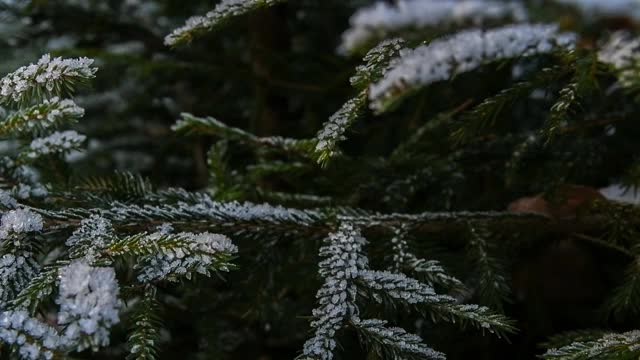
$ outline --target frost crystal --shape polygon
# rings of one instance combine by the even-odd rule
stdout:
[[[348,101],[324,123],[323,127],[316,136],[317,140],[315,151],[318,156],[319,162],[323,162],[335,155],[337,151],[337,142],[345,139],[344,134],[358,115],[366,101],[366,93],[364,92],[356,97]]]
[[[365,286],[373,290],[383,291],[385,295],[395,299],[401,300],[410,304],[429,303],[429,304],[446,303],[451,303],[456,300],[449,296],[436,294],[433,288],[414,279],[410,278],[403,274],[399,273],[393,273],[386,271],[365,270],[360,273],[359,280],[363,282]]]
[[[37,158],[41,156],[56,153],[62,153],[79,148],[86,139],[86,136],[79,134],[75,131],[71,130],[60,132],[55,132],[48,136],[43,138],[38,138],[33,140],[30,145],[30,151],[26,154],[30,158]]]
[[[548,53],[560,48],[570,48],[574,45],[575,35],[566,33],[559,33],[555,25],[524,24],[522,25],[512,25],[492,30],[472,30],[464,31],[452,36],[437,40],[412,50],[405,51],[392,67],[380,81],[370,86],[370,92],[369,96],[372,101],[372,108],[381,112],[388,104],[408,92],[438,81],[447,80],[458,74],[474,70],[484,64],[498,60],[538,54]]]
[[[512,19],[516,21],[522,21],[526,19],[526,11],[520,3],[512,2],[469,0],[400,0],[392,4],[381,1],[357,11],[350,19],[351,26],[342,36],[341,52],[350,53],[379,40],[407,29],[431,28],[456,25],[470,25],[479,26],[491,21],[506,19]]]
[[[88,58],[66,59],[59,57],[53,58],[48,54],[42,56],[36,64],[31,64],[20,68],[14,72],[7,75],[0,80],[0,101],[24,102],[31,94],[40,90],[45,90],[49,93],[54,93],[59,92],[70,82],[81,81],[94,77],[97,68],[91,66],[94,60]]]
[[[394,228],[394,235],[391,241],[393,252],[392,258],[393,264],[392,269],[396,272],[400,272],[406,269],[410,269],[414,272],[421,274],[424,279],[431,285],[435,283],[449,287],[458,288],[463,288],[463,283],[455,277],[448,275],[438,261],[434,260],[425,260],[419,258],[410,252],[408,243],[406,239],[408,231],[408,225],[403,225]]]
[[[161,279],[174,280],[181,276],[189,278],[193,272],[209,276],[212,266],[216,265],[215,270],[224,271],[228,270],[227,264],[218,260],[220,256],[228,256],[237,252],[237,248],[228,237],[218,234],[214,234],[206,232],[197,234],[183,232],[175,235],[176,240],[181,242],[173,248],[168,249],[142,259],[137,267],[141,270],[137,280],[144,282],[148,282]],[[168,234],[158,232],[148,236],[144,241],[155,242]]]
[[[55,329],[30,316],[26,311],[18,310],[20,311],[10,311],[0,312],[0,340],[7,344],[16,346],[18,350],[18,354],[24,359],[37,360],[51,360],[54,356],[54,351],[65,346],[66,342],[59,336]]]
[[[81,221],[80,225],[66,241],[66,245],[71,248],[71,257],[76,258],[83,257],[86,261],[90,261],[94,259],[97,251],[102,249],[108,244],[109,240],[113,234],[113,228],[110,221],[98,215],[94,215]]]
[[[317,293],[319,307],[313,310],[313,315],[315,319],[311,324],[315,329],[315,335],[304,343],[303,358],[311,359],[332,360],[333,352],[337,344],[334,338],[336,332],[342,328],[343,322],[353,316],[357,316],[357,309],[355,302],[357,291],[354,281],[357,277],[359,272],[367,267],[367,259],[362,254],[362,248],[366,241],[360,234],[359,230],[355,228],[350,224],[342,224],[337,232],[329,235],[327,242],[320,250],[320,255],[325,259],[319,263],[319,273],[324,279],[324,283]]]
[[[256,204],[247,202],[241,203],[235,201],[222,203],[214,201],[209,196],[203,196],[200,202],[193,204],[189,204],[182,202],[174,206],[162,205],[156,206],[148,205],[143,207],[135,205],[119,206],[115,206],[109,210],[111,219],[115,221],[123,221],[133,217],[137,217],[141,214],[176,213],[188,214],[192,217],[214,218],[218,218],[222,217],[229,222],[238,221],[253,221],[257,220],[272,223],[276,223],[289,221],[293,221],[298,224],[311,224],[319,214],[313,211],[288,208],[279,205],[261,204]]]
[[[369,336],[373,337],[375,341],[392,348],[396,351],[405,354],[411,354],[420,358],[429,359],[439,359],[443,360],[447,357],[442,353],[437,351],[425,345],[420,337],[416,335],[408,333],[403,328],[393,327],[386,327],[387,321],[375,319],[365,320],[361,320],[357,318],[352,318],[351,321],[357,327],[359,331],[366,332]]]
[[[284,0],[222,0],[213,10],[208,12],[205,16],[196,16],[189,18],[183,26],[174,30],[172,33],[165,37],[165,45],[174,46],[184,42],[188,42],[197,33],[209,30],[217,26],[231,17],[239,16],[260,7],[264,7],[273,5]]]
[[[122,302],[118,299],[119,289],[114,269],[109,267],[93,267],[82,261],[76,261],[60,270],[59,296],[55,302],[61,306],[58,316],[58,324],[65,326],[62,336],[67,342],[77,344],[77,350],[81,351],[90,347],[95,350],[101,346],[109,345],[109,329],[119,322],[119,310]]]
[[[28,284],[29,280],[35,276],[37,272],[38,266],[37,262],[33,259],[33,255],[30,251],[20,249],[13,252],[10,252],[0,255],[0,308],[4,308],[9,300],[10,300],[21,290]]]
[[[38,214],[26,209],[14,209],[2,215],[0,227],[0,240],[5,239],[11,233],[19,233],[38,232],[43,229],[43,224],[42,217]]]
[[[621,356],[621,354],[635,357],[638,355],[633,353],[638,351],[638,343],[640,343],[640,330],[635,330],[623,333],[614,333],[606,334],[597,340],[586,342],[577,341],[566,346],[560,348],[548,350],[543,356],[546,359],[602,359],[615,358]]]
[[[405,45],[405,41],[401,39],[395,38],[393,39],[384,40],[367,52],[363,59],[364,64],[357,67],[356,72],[350,79],[351,85],[355,87],[367,86],[372,82],[378,80],[389,68],[389,64],[393,58],[395,58],[404,47]]]
[[[11,133],[13,134],[24,131],[31,131],[38,132],[53,127],[57,126],[66,121],[73,121],[80,118],[84,115],[84,110],[76,105],[72,100],[68,99],[61,100],[58,96],[53,98],[44,100],[43,102],[11,115],[5,121],[0,123],[0,133]]]

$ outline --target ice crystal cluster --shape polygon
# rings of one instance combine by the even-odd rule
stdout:
[[[380,39],[397,34],[404,30],[413,30],[424,28],[438,28],[459,25],[479,26],[489,22],[504,19],[511,19],[515,21],[522,21],[526,19],[527,15],[525,8],[518,2],[471,0],[402,0],[392,3],[379,1],[368,7],[358,10],[350,19],[351,26],[343,35],[340,50],[348,54]]]
[[[7,75],[0,80],[0,95],[6,99],[10,99],[14,102],[19,103],[23,102],[35,94],[42,92],[52,93],[61,91],[64,83],[71,83],[81,81],[92,78],[97,70],[94,66],[92,68],[93,60],[88,58],[66,59],[59,57],[52,58],[49,54],[41,56],[37,63],[22,67],[14,72]]]
[[[41,216],[28,209],[15,209],[7,212],[2,215],[0,227],[0,240],[5,239],[12,234],[16,234],[34,232],[40,232],[43,228],[43,221]]]
[[[64,330],[61,336],[68,344],[78,343],[77,350],[81,351],[89,347],[96,348],[108,345],[109,341],[110,328],[119,322],[119,310],[122,305],[119,299],[119,286],[116,280],[114,268],[108,267],[94,267],[83,261],[75,261],[60,270],[59,295],[56,302],[60,307],[57,320],[59,325],[64,325]]]
[[[163,279],[176,280],[182,277],[190,278],[192,272],[210,276],[211,266],[218,261],[218,257],[222,254],[226,256],[237,253],[237,248],[227,236],[205,232],[196,234],[183,232],[175,235],[175,239],[182,244],[175,249],[157,253],[141,260],[138,266],[141,270],[137,280],[143,283]],[[158,232],[148,236],[146,241],[154,242],[168,234],[162,232]],[[228,267],[222,263],[215,268],[220,271],[228,271]]]
[[[55,132],[48,136],[41,138],[34,139],[30,145],[30,150],[27,154],[28,157],[34,159],[46,155],[56,153],[64,153],[79,148],[86,139],[86,136],[80,134],[73,130],[66,130],[68,131]]]
[[[461,32],[446,38],[435,40],[429,44],[405,51],[381,80],[371,85],[369,97],[372,102],[372,108],[379,111],[383,110],[386,103],[407,92],[436,82],[450,79],[456,75],[473,70],[482,65],[499,60],[547,53],[560,49],[570,48],[574,45],[575,35],[568,33],[559,33],[556,25],[532,24],[512,25],[490,30],[470,30]]]
[[[58,334],[54,328],[43,323],[37,319],[30,317],[27,311],[20,310],[14,310],[10,311],[0,311],[0,340],[7,344],[17,347],[19,356],[24,359],[35,360],[53,360],[56,350],[65,346],[65,341]]]
[[[239,16],[257,8],[271,6],[284,0],[222,0],[215,8],[203,16],[194,16],[188,19],[184,25],[176,29],[170,34],[165,37],[165,45],[172,46],[178,45],[181,43],[190,41],[197,33],[204,31],[210,30],[232,17]]]

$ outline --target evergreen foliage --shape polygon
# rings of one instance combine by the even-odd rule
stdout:
[[[173,0],[58,1],[0,0],[0,6],[0,118],[0,359],[347,359],[634,359],[640,356],[640,205],[636,192],[640,179],[638,128],[640,77],[640,9],[637,0],[595,1],[403,0],[391,1],[232,0],[180,2]]]

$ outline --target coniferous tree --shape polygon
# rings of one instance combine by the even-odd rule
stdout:
[[[469,359],[633,359],[640,356],[640,210],[635,192],[639,183],[637,135],[640,44],[640,5],[637,0],[601,1],[399,0],[395,1],[225,0],[214,2],[142,1],[0,0],[0,46],[5,56],[0,66],[0,358],[49,359],[79,358],[122,359]]]

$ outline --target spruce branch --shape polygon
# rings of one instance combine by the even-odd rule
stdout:
[[[456,75],[474,70],[479,67],[496,61],[565,51],[573,46],[574,34],[559,33],[556,27],[551,25],[526,25],[511,25],[486,31],[476,30],[464,31],[450,37],[435,40],[428,45],[424,45],[403,54],[381,80],[371,85],[369,95],[372,109],[378,113],[384,112],[396,105],[401,99],[418,90],[435,82],[449,80]]]
[[[353,327],[357,330],[361,343],[368,344],[372,351],[381,358],[386,359],[434,359],[443,360],[447,357],[442,353],[435,350],[423,343],[422,339],[418,336],[407,332],[402,328],[386,326],[387,322],[383,320],[374,319],[362,320],[355,317],[350,320]]]
[[[91,193],[96,196],[108,197],[108,199],[129,200],[142,198],[148,195],[153,191],[153,187],[149,179],[143,177],[138,174],[134,174],[126,171],[115,171],[112,175],[100,177],[94,176],[87,177],[77,180],[77,184],[73,185],[73,192]],[[61,194],[66,197],[73,197],[72,194]]]
[[[353,98],[348,101],[325,122],[322,129],[316,134],[314,153],[318,163],[323,166],[327,165],[328,161],[339,154],[339,149],[336,147],[338,142],[346,139],[345,134],[347,130],[351,127],[353,123],[358,117],[367,103],[367,90],[365,89]]]
[[[540,348],[541,347],[545,349],[558,348],[564,347],[576,342],[585,342],[594,341],[602,337],[608,333],[607,331],[600,329],[580,329],[578,330],[568,331],[557,334],[550,337],[547,340],[540,344]]]
[[[592,360],[599,359],[612,360],[627,359],[629,360],[637,358],[640,354],[640,331],[636,330],[620,334],[614,333],[607,334],[595,340],[589,341],[578,341],[563,347],[551,349],[541,356],[544,360]]]
[[[483,224],[469,222],[469,241],[467,247],[467,259],[473,263],[474,271],[476,275],[475,284],[475,292],[479,298],[479,302],[499,311],[504,312],[503,302],[509,302],[510,290],[510,286],[507,277],[505,268],[497,254],[495,254],[495,245],[491,243],[490,234]]]
[[[556,99],[550,110],[549,116],[543,127],[542,132],[548,142],[559,133],[561,129],[569,120],[569,116],[573,113],[572,109],[575,108],[581,99],[593,92],[598,88],[598,82],[597,77],[602,71],[601,67],[595,54],[590,54],[586,56],[575,59],[575,69],[571,81],[560,90]]]
[[[81,149],[86,140],[86,136],[78,133],[73,130],[66,130],[68,131],[55,132],[45,137],[34,139],[29,146],[30,147],[18,155],[18,163],[28,163],[44,157],[56,155],[61,156],[67,154],[71,151]]]
[[[10,137],[42,135],[51,129],[59,128],[63,125],[75,124],[84,114],[84,110],[76,105],[71,99],[62,99],[55,97],[50,99],[46,99],[41,103],[16,112],[8,115],[0,124],[0,136],[5,137]]]
[[[189,18],[183,26],[174,30],[172,33],[166,36],[164,41],[165,45],[174,47],[186,44],[190,42],[196,37],[204,33],[213,31],[224,25],[231,20],[237,17],[259,9],[273,6],[285,0],[223,0],[212,10],[203,16],[196,16]]]
[[[463,326],[468,324],[480,330],[486,330],[500,337],[504,337],[508,334],[515,332],[514,322],[501,314],[495,313],[489,308],[473,304],[458,304],[452,296],[436,294],[433,288],[416,280],[402,274],[368,270],[360,273],[358,280],[363,288],[382,297],[411,307],[427,315],[435,321],[440,320],[453,323],[457,323]]]
[[[38,247],[34,248],[33,242],[26,239],[17,239],[14,235],[14,239],[6,239],[0,243],[0,308],[6,308],[6,305],[14,299],[30,282],[34,275],[38,273],[39,265],[35,257]]]
[[[531,78],[517,83],[508,88],[502,90],[497,94],[484,100],[467,112],[463,113],[460,120],[458,120],[452,133],[451,137],[456,143],[461,144],[466,143],[478,136],[483,130],[494,125],[500,115],[514,103],[528,95],[533,91],[539,88],[545,87],[559,80],[568,74],[570,70],[566,66],[557,66],[547,67],[542,69]]]
[[[41,57],[37,63],[24,66],[0,79],[0,104],[15,104],[22,105],[37,100],[42,100],[49,97],[70,94],[77,85],[85,83],[96,75],[97,68],[92,66],[93,60],[88,58],[68,59],[57,57],[53,58],[48,54]]]
[[[432,287],[436,284],[442,286],[446,289],[453,290],[460,290],[464,288],[464,284],[459,280],[448,274],[437,260],[430,260],[420,259],[410,251],[407,239],[409,233],[407,225],[402,225],[393,229],[394,235],[391,240],[393,252],[393,265],[392,269],[396,272],[406,270],[414,273],[422,279],[427,282],[428,285]]]
[[[39,273],[32,278],[27,286],[20,291],[12,301],[9,308],[20,309],[27,309],[29,314],[34,315],[41,303],[53,293],[55,289],[55,284],[58,278],[58,274],[60,269],[68,264],[68,262],[57,262],[57,263],[44,267]]]
[[[382,41],[366,53],[362,60],[363,64],[356,67],[356,73],[350,79],[351,85],[358,90],[362,90],[380,79],[389,68],[394,59],[395,60],[405,46],[405,41],[398,38],[394,38]]]
[[[604,311],[608,314],[612,315],[618,318],[637,315],[640,311],[640,255],[638,255],[637,245],[634,254],[636,254],[627,267],[623,281],[613,292],[609,297],[604,306]]]
[[[217,136],[221,138],[239,142],[259,148],[264,148],[287,153],[294,153],[305,157],[311,143],[307,140],[302,140],[286,138],[278,136],[268,137],[258,137],[239,128],[232,127],[228,126],[212,117],[197,117],[187,113],[183,113],[180,118],[172,128],[175,132],[186,134],[209,135]]]
[[[140,300],[136,305],[132,317],[132,322],[127,343],[129,349],[129,353],[126,360],[153,360],[158,358],[158,343],[160,339],[160,331],[162,327],[161,312],[161,306],[156,297],[157,288],[151,286],[146,286]]]

